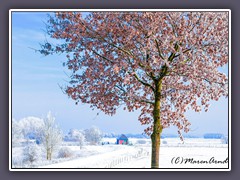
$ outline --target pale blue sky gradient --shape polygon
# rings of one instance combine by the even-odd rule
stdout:
[[[75,105],[74,101],[68,98],[61,90],[57,84],[64,85],[68,79],[67,74],[67,69],[61,65],[65,60],[65,56],[61,55],[45,56],[35,52],[32,48],[39,49],[40,47],[39,43],[43,43],[46,39],[51,42],[57,42],[48,37],[44,31],[47,18],[47,13],[33,12],[14,12],[12,18],[12,116],[17,120],[29,116],[46,117],[47,112],[51,110],[62,129],[66,132],[71,128],[83,129],[88,128],[94,125],[98,127],[105,132],[128,133],[142,133],[145,127],[141,126],[137,119],[139,112],[128,113],[120,108],[115,116],[108,116],[101,112],[97,117],[98,110],[92,111],[88,105]],[[192,124],[190,134],[199,135],[210,132],[222,133],[227,135],[228,131],[228,98],[222,98],[217,102],[213,102],[208,112],[194,113],[196,112],[188,112],[186,115]],[[171,128],[162,132],[168,134],[177,134],[176,128]],[[227,73],[227,67],[223,70]]]

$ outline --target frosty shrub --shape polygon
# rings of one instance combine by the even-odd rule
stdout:
[[[66,158],[73,157],[74,156],[74,152],[69,148],[67,147],[63,147],[59,150],[58,154],[58,158]]]
[[[28,144],[27,144],[23,151],[23,158],[24,164],[26,164],[33,165],[33,163],[41,159],[41,157],[42,151],[40,146],[34,143],[30,143]]]
[[[12,167],[15,168],[22,168],[23,166],[23,162],[24,164],[23,159],[23,157],[21,156],[13,156],[12,159]]]
[[[140,139],[142,140],[138,140],[137,143],[138,144],[146,144],[146,140]]]

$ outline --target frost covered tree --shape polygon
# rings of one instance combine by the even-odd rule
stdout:
[[[85,135],[86,141],[92,144],[98,144],[102,138],[102,133],[99,128],[98,128],[94,126],[89,129],[86,129],[85,131]]]
[[[36,117],[31,117],[31,116],[19,120],[18,124],[20,127],[22,131],[22,133],[25,139],[33,139],[40,140],[41,137],[43,132],[44,120],[40,118]]]
[[[44,121],[43,133],[42,140],[43,145],[46,152],[46,156],[47,160],[51,160],[52,158],[53,152],[61,145],[62,139],[62,132],[60,128],[56,125],[55,121],[55,117],[53,117],[51,112],[48,112],[47,117]]]
[[[159,168],[160,136],[163,130],[171,126],[176,126],[181,139],[181,131],[189,132],[190,124],[184,115],[188,108],[198,112],[203,109],[207,112],[211,100],[217,100],[222,96],[228,96],[228,77],[219,70],[228,63],[228,12],[95,12],[84,14],[80,12],[56,12],[53,16],[49,16],[47,31],[51,38],[60,40],[58,44],[43,43],[40,53],[46,55],[57,53],[66,53],[66,65],[72,72],[68,85],[64,90],[74,101],[91,104],[91,107],[95,107],[110,115],[114,115],[118,106],[125,105],[124,109],[129,111],[140,110],[139,120],[141,124],[148,125],[145,132],[151,136],[152,144],[152,153],[151,168]]]
[[[21,126],[19,125],[19,121],[18,123],[14,118],[12,121],[12,127],[11,131],[12,135],[12,142],[13,146],[17,145],[23,137],[22,130]]]
[[[85,143],[85,136],[83,131],[82,130],[72,129],[71,129],[68,134],[68,139],[69,139],[73,141],[79,142],[80,150],[81,148]]]
[[[79,143],[80,149],[83,147],[86,141],[85,135],[84,135],[83,131],[79,131],[79,133],[77,135],[77,139]]]

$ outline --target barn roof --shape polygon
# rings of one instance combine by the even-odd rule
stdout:
[[[118,136],[118,140],[128,140],[128,139],[123,133],[119,138]]]

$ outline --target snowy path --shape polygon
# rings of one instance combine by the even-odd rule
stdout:
[[[151,144],[146,140],[147,144],[137,144],[137,138],[135,142],[132,139],[134,146],[119,145],[115,145],[111,144],[109,145],[89,146],[84,146],[80,151],[79,146],[66,146],[74,152],[76,156],[71,159],[54,159],[56,160],[54,164],[39,164],[38,168],[107,168],[151,168]],[[221,144],[219,140],[191,139],[186,140],[185,144],[180,144],[177,139],[165,139],[167,142],[167,144],[163,144],[160,148],[160,158],[159,167],[162,168],[228,168],[228,144]],[[19,155],[20,150],[17,148],[14,150],[16,151],[15,155]],[[211,163],[208,162],[212,159]]]
[[[41,168],[150,168],[151,159],[149,154],[142,155],[135,157],[143,148],[145,153],[150,151],[149,147],[137,146],[138,147],[130,146],[105,146],[100,148],[99,154],[91,155],[91,154],[81,157],[77,159],[59,163],[38,167]],[[227,168],[229,164],[225,163],[191,163],[189,162],[185,163],[180,161],[190,158],[189,159],[193,158],[194,161],[209,161],[213,156],[216,161],[223,161],[227,159],[227,148],[215,148],[201,147],[203,148],[195,147],[188,148],[184,147],[162,147],[160,151],[160,164],[159,162],[161,168]],[[173,163],[178,161],[180,163]],[[176,160],[177,157],[180,160]]]
[[[48,165],[39,167],[40,168],[103,168],[107,166],[107,164],[108,164],[115,159],[120,158],[118,157],[123,157],[127,155],[133,155],[137,153],[139,149],[140,148],[128,146],[119,146],[113,145],[115,146],[102,146],[102,150],[106,150],[104,151],[106,152],[102,151],[98,154],[95,155],[87,154],[83,157],[77,158],[76,160],[72,160],[55,164]]]
[[[128,162],[122,163],[114,167],[115,168],[150,168],[150,158],[148,157],[141,157],[137,158],[134,160]]]

